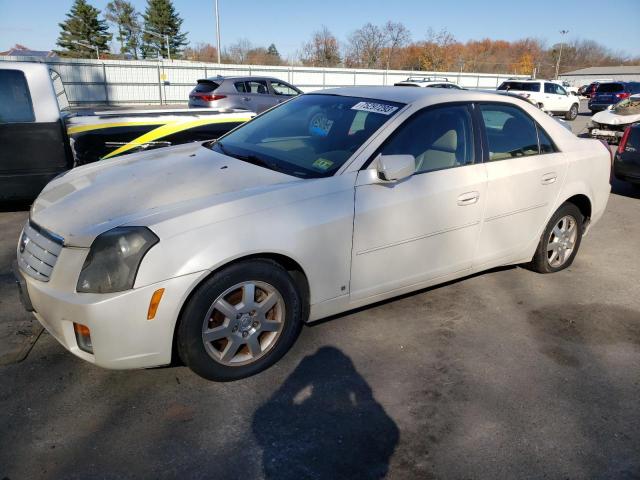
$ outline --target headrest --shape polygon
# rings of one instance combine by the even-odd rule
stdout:
[[[452,129],[445,132],[438,138],[431,145],[430,149],[434,149],[449,152],[456,152],[458,144],[457,133],[455,129]]]

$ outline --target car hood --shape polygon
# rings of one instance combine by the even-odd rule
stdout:
[[[592,121],[602,124],[611,125],[624,125],[640,121],[640,114],[634,115],[620,115],[611,110],[607,109],[597,113],[592,116]]]
[[[67,246],[88,247],[96,236],[116,226],[133,223],[137,220],[196,201],[199,205],[210,206],[233,193],[235,198],[255,194],[277,185],[300,181],[300,179],[232,158],[210,150],[199,142],[124,156],[118,159],[103,161],[74,169],[59,177],[47,185],[33,205],[30,216],[31,220],[40,226],[63,237]]]

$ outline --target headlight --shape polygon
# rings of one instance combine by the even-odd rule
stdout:
[[[139,266],[144,256],[150,248],[160,241],[158,237],[146,227],[118,227],[99,235],[92,244],[88,255],[81,270],[76,289],[79,292],[92,293],[108,293],[122,291],[133,288]]]

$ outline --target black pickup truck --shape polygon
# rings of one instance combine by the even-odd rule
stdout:
[[[62,82],[58,74],[43,64],[1,61],[0,66],[0,202],[32,200],[52,178],[73,167],[142,150],[216,138],[255,116],[252,112],[239,110],[188,109],[124,110],[97,112],[75,112],[70,108]]]

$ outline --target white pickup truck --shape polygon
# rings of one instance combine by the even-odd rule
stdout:
[[[60,76],[44,64],[1,61],[0,66],[0,166],[0,201],[32,200],[52,178],[71,168],[98,160],[142,150],[216,138],[256,115],[251,112],[240,110],[192,109],[122,110],[98,112],[75,112],[70,108]]]

